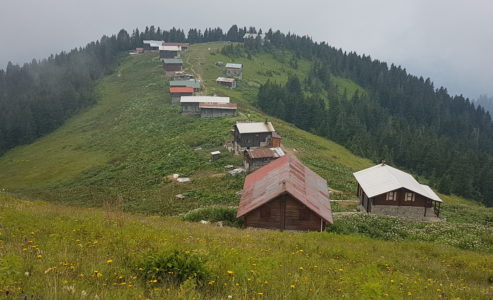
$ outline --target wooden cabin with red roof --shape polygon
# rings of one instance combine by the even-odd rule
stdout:
[[[246,177],[237,216],[244,218],[246,227],[252,227],[287,231],[323,231],[327,224],[334,224],[330,205],[328,187],[326,181],[295,158],[289,155],[285,155],[250,174]]]
[[[169,90],[171,97],[172,104],[179,104],[182,96],[193,96],[194,94],[194,88],[192,87],[170,87]]]

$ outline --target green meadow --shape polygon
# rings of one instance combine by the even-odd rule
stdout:
[[[225,214],[234,214],[245,176],[229,176],[225,165],[243,166],[241,157],[228,153],[223,145],[231,139],[230,131],[237,120],[272,121],[285,149],[327,180],[335,199],[354,199],[356,185],[352,172],[371,166],[373,162],[354,155],[342,146],[264,114],[255,107],[258,86],[268,80],[284,83],[291,72],[303,78],[310,69],[311,61],[298,60],[296,68],[289,63],[294,56],[287,51],[231,59],[220,53],[224,43],[194,44],[185,56],[186,69],[204,80],[205,93],[231,97],[232,102],[240,104],[238,117],[211,119],[180,115],[179,106],[169,104],[168,83],[157,55],[152,53],[125,57],[114,72],[100,80],[97,86],[98,103],[68,120],[60,129],[28,145],[17,147],[0,157],[0,297],[58,299],[319,299],[403,299],[489,299],[493,290],[493,210],[459,197],[443,195],[442,215],[448,222],[429,225],[408,223],[385,219],[361,219],[339,215],[340,225],[330,232],[316,233],[288,233],[217,226],[184,221],[183,217],[196,221],[202,217],[196,209],[219,206]],[[215,79],[223,74],[223,67],[216,65],[219,61],[244,63],[244,78],[234,90],[216,85]],[[343,78],[333,77],[338,86],[349,94],[364,91],[353,82]],[[334,204],[334,211],[354,210],[354,205]],[[179,183],[172,178],[173,174],[191,178],[191,182]],[[222,151],[220,160],[210,161],[210,151]],[[207,212],[214,219],[215,210]]]

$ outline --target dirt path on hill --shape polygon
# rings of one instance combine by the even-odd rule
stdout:
[[[188,53],[184,55],[186,65],[189,67],[191,75],[192,73],[196,79],[201,81],[202,89],[203,90],[199,93],[203,94],[206,90],[205,82],[202,77],[200,73],[193,67],[197,64],[200,64],[201,60],[200,57],[191,57],[190,53]],[[196,62],[192,63],[192,62],[195,58],[196,60]]]

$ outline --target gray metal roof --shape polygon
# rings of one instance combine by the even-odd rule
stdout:
[[[226,66],[226,68],[241,69],[242,69],[242,64],[232,63],[227,63]]]
[[[160,47],[164,42],[165,41],[149,40],[145,40],[144,39],[143,44],[148,44],[152,47]]]
[[[208,96],[182,96],[180,99],[180,103],[210,103],[223,104],[230,103],[230,98],[228,97]]]
[[[170,81],[170,87],[177,87],[175,86],[182,87],[192,87],[195,89],[199,89],[201,88],[201,84],[200,80],[172,80],[174,81]]]
[[[237,122],[235,126],[237,127],[240,134],[249,133],[257,133],[270,132],[274,132],[275,130],[271,122]]]
[[[183,64],[183,60],[182,59],[174,58],[162,58],[161,61],[165,64]]]
[[[356,179],[365,193],[370,198],[398,189],[404,188],[419,194],[434,201],[443,202],[430,187],[419,183],[410,174],[384,164],[380,164],[354,173],[353,173]]]
[[[218,77],[216,80],[216,82],[223,82],[232,83],[236,81],[234,78]]]

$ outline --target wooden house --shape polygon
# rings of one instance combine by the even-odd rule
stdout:
[[[359,199],[360,209],[368,213],[379,215],[387,215],[401,217],[412,220],[430,220],[437,219],[440,214],[440,206],[442,201],[429,186],[421,184],[414,179],[411,175],[383,163],[355,173],[353,173],[358,183],[357,195]]]
[[[167,76],[172,76],[177,72],[181,72],[183,63],[182,59],[174,58],[164,58],[160,60],[162,61],[164,65],[164,69]]]
[[[322,178],[293,157],[286,155],[246,176],[238,211],[237,218],[243,217],[247,227],[295,231],[323,231],[326,224],[333,224],[333,221],[329,198],[329,194],[326,180]]]
[[[162,59],[165,58],[178,58],[180,57],[181,49],[179,46],[160,46],[159,49],[160,58]]]
[[[170,87],[193,87],[195,92],[200,91],[201,87],[201,81],[199,80],[194,79],[190,80],[174,80],[170,81]]]
[[[228,76],[240,79],[242,79],[242,76],[243,68],[242,64],[231,63],[227,63],[226,65],[226,69],[225,74]]]
[[[173,80],[192,80],[194,79],[194,75],[188,73],[182,72],[184,71],[174,72]]]
[[[194,89],[191,87],[170,87],[169,90],[171,97],[172,104],[179,104],[180,102],[180,98],[183,96],[193,96],[194,94]]]
[[[237,122],[234,126],[232,131],[233,135],[233,148],[236,154],[244,153],[244,150],[262,147],[272,147],[272,136],[275,130],[271,122]]]
[[[237,111],[237,104],[231,103],[199,103],[199,106],[201,118],[212,118],[228,116],[235,116]]]
[[[230,97],[204,96],[183,96],[180,100],[183,115],[184,114],[200,114],[201,110],[199,105],[202,103],[226,104],[230,102]]]
[[[218,77],[216,80],[216,82],[217,84],[231,88],[236,88],[236,80],[233,78]]]
[[[144,48],[136,48],[135,53],[140,54],[144,53]]]
[[[163,45],[164,41],[148,40],[144,40],[143,43],[143,47],[145,50],[152,51],[158,51],[161,46]]]
[[[259,148],[249,149],[244,151],[244,168],[249,171],[255,170],[285,155],[284,151],[279,147],[275,147],[271,148]]]
[[[275,132],[273,132],[272,135],[272,147],[281,147],[281,139],[282,139],[280,135]]]
[[[180,47],[182,53],[187,51],[189,47],[189,43],[182,43],[170,42],[166,42],[162,44],[164,45],[162,46],[176,46]]]

